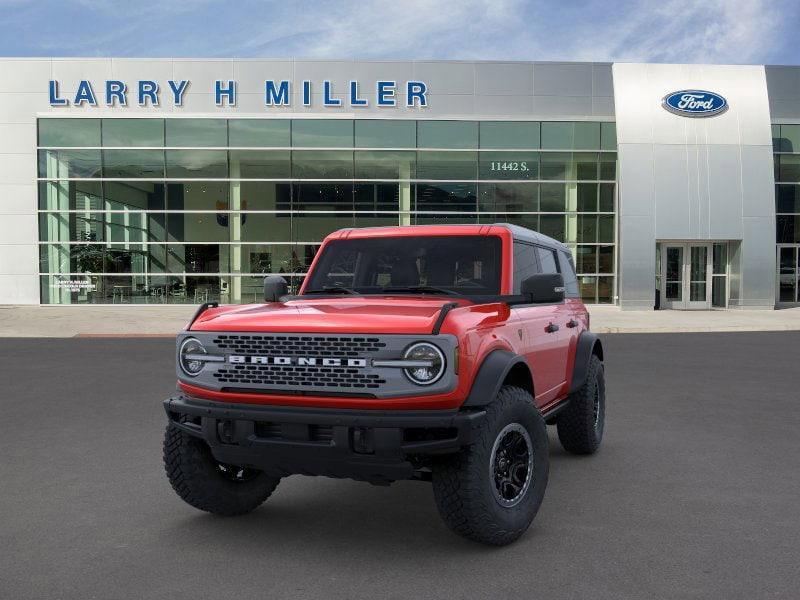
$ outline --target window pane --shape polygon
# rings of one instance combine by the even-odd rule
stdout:
[[[39,177],[56,178],[93,178],[100,177],[100,150],[40,150],[38,156],[39,160],[38,169]]]
[[[540,138],[540,124],[536,122],[480,122],[480,147],[498,149],[538,149]]]
[[[175,183],[169,182],[167,186],[167,209],[171,211],[180,210],[191,210],[220,211],[229,210],[229,193],[230,185],[226,182],[191,182]]]
[[[605,242],[609,243],[614,242],[614,216],[610,215],[602,215],[598,217],[599,224],[598,235],[598,242]]]
[[[800,213],[800,186],[796,185],[785,185],[776,185],[776,213]]]
[[[800,182],[800,155],[788,155],[784,154],[779,156],[779,164],[778,181],[783,182]]]
[[[353,212],[337,212],[334,213],[294,214],[292,224],[292,241],[300,243],[306,243],[321,242],[328,234],[339,229],[353,227]],[[331,198],[331,203],[335,200]]]
[[[207,213],[167,213],[167,241],[172,242],[219,242],[230,241],[229,227],[231,214],[223,211]]]
[[[231,270],[230,259],[230,253],[231,245],[225,244],[171,244],[167,246],[168,260],[168,273],[216,273],[227,272]],[[171,218],[178,215],[170,215]]]
[[[102,134],[103,146],[110,147],[155,147],[164,146],[164,120],[160,119],[102,119]]]
[[[727,272],[727,243],[715,243],[713,246],[713,275],[725,275]]]
[[[355,124],[355,146],[362,148],[416,148],[416,122],[412,120],[366,120],[356,119]]]
[[[594,153],[576,153],[572,156],[575,163],[575,177],[579,180],[598,180],[598,154]]]
[[[566,185],[559,183],[555,184],[549,183],[544,183],[540,185],[540,210],[543,212],[564,212],[566,209]]]
[[[572,157],[570,153],[555,153],[550,152],[541,154],[541,179],[548,180],[559,180],[574,179],[570,176]]]
[[[476,179],[478,158],[477,152],[448,152],[420,151],[417,155],[417,179],[450,180]]]
[[[538,257],[540,266],[541,272],[547,274],[554,274],[558,273],[558,264],[555,252],[553,250],[540,247],[536,247]]]
[[[415,177],[416,152],[410,151],[406,152],[400,151],[355,151],[355,179],[411,179]]]
[[[400,194],[402,187],[409,198],[407,211],[410,207],[410,195],[411,189],[409,184],[376,183],[372,184],[359,184],[355,186],[355,211],[395,212],[400,212]],[[397,224],[398,216],[389,216],[376,214],[373,218],[385,218]],[[366,218],[370,215],[357,215],[357,218]]]
[[[543,215],[540,216],[540,221],[539,232],[555,239],[564,243],[566,235],[566,217],[563,215]]]
[[[573,147],[578,150],[592,150],[600,148],[601,128],[600,123],[588,122],[576,122],[574,125],[574,143]]]
[[[166,186],[162,183],[131,181],[129,182],[104,182],[103,187],[105,195],[105,209],[110,210],[164,210]],[[163,229],[163,216],[162,222]]]
[[[241,240],[248,242],[291,242],[291,212],[279,212],[277,213],[244,213],[240,214],[241,232]],[[230,218],[236,218],[233,213]]]
[[[615,123],[603,122],[605,123],[601,123],[601,149],[604,150],[617,151],[617,144],[616,127]]]
[[[573,122],[542,122],[541,127],[541,146],[543,149],[556,150],[568,150],[573,148],[574,134]]]
[[[471,121],[418,121],[418,148],[439,148],[472,149],[478,147],[478,123]]]
[[[286,211],[286,217],[291,209],[291,185],[287,182],[245,182],[230,184],[234,190],[238,185],[241,210],[260,211]],[[281,241],[288,241],[288,235],[287,239]]]
[[[597,303],[597,277],[587,276],[579,276],[580,295],[583,301],[587,303]]]
[[[275,119],[232,119],[228,121],[229,131],[229,143],[231,147],[290,147],[290,121]]]
[[[597,277],[597,287],[598,295],[597,302],[600,304],[608,304],[613,302],[613,277]]]
[[[780,125],[781,151],[783,152],[800,152],[800,125]]]
[[[577,186],[577,210],[580,212],[596,212],[598,209],[598,201],[597,197],[598,193],[597,184],[579,183]]]
[[[303,179],[353,179],[353,151],[292,151],[292,173],[294,178]]]
[[[521,293],[522,282],[530,276],[541,272],[538,265],[538,261],[536,253],[536,247],[532,245],[519,242],[514,242],[513,247],[513,293],[517,294]]]
[[[328,147],[335,148],[340,147],[349,148],[353,147],[353,121],[349,120],[297,119],[292,121],[292,147]]]
[[[616,153],[600,153],[600,180],[612,181],[616,180],[616,160],[617,156]]]
[[[481,152],[479,158],[480,162],[479,169],[479,177],[482,179],[499,180],[497,179],[530,180],[538,179],[538,165],[539,155],[535,152]]]
[[[598,273],[614,273],[614,246],[598,246]]]
[[[352,184],[326,183],[304,183],[302,184],[295,184],[293,188],[294,194],[292,207],[295,212],[295,218],[306,218],[298,213],[305,211],[345,212],[352,213],[354,204]],[[352,221],[351,213],[346,219]],[[314,238],[306,241],[315,241]]]
[[[166,150],[166,169],[168,178],[228,178],[227,152],[223,150]]]
[[[90,242],[105,241],[104,212],[95,212],[87,211],[78,213],[56,212],[39,213],[39,233],[40,241],[63,242],[71,241]]]
[[[501,183],[487,184],[479,184],[480,195],[479,202],[479,210],[491,212],[537,212],[539,208],[538,188],[540,184],[534,183]]]
[[[478,224],[478,217],[476,214],[442,213],[425,213],[423,214],[415,214],[413,217],[413,224],[418,225],[443,225],[466,224]]]
[[[164,152],[160,150],[103,150],[104,176],[111,178],[164,178]]]
[[[597,243],[597,221],[598,217],[594,215],[578,215],[578,232],[577,241],[584,243]]]
[[[598,272],[597,259],[597,246],[579,245],[576,250],[577,260],[577,267],[578,273],[587,273],[592,274]]]
[[[776,243],[795,243],[800,242],[800,216],[788,216],[778,215],[776,218]]]
[[[166,146],[203,147],[223,147],[228,145],[227,132],[227,125],[225,119],[186,119],[172,118],[166,120]]]
[[[38,120],[38,141],[40,146],[65,147],[87,146],[92,147],[100,146],[100,120],[76,118],[66,119],[52,119],[46,118]]]
[[[101,185],[99,181],[56,181],[52,182],[39,182],[39,208],[43,210],[99,210],[103,208]]]
[[[231,150],[229,154],[230,164],[230,175],[232,179],[287,179],[291,177],[291,170],[290,151],[286,150],[267,151],[261,150]]]
[[[475,184],[458,183],[456,184],[415,184],[416,198],[415,210],[422,211],[475,212],[477,208],[477,192]]]
[[[599,210],[602,212],[614,212],[614,184],[606,183],[601,183],[599,186]]]

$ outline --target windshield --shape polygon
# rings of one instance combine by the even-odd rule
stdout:
[[[498,236],[419,236],[340,240],[332,241],[327,245],[309,278],[305,293],[371,294],[392,293],[412,293],[458,295],[496,295],[500,293],[501,241]]]

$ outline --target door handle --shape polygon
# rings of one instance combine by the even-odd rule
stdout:
[[[578,326],[578,322],[574,319],[570,319],[566,324],[567,327],[570,328],[574,328]]]
[[[552,333],[557,331],[560,329],[559,326],[551,322],[545,327],[545,331],[548,333]]]

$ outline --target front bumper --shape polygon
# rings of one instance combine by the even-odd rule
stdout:
[[[256,468],[277,476],[300,474],[350,478],[383,483],[420,476],[427,456],[455,452],[474,441],[476,429],[486,414],[484,410],[466,411],[453,410],[391,411],[336,409],[230,404],[197,399],[181,395],[163,401],[170,424],[207,442],[215,459],[223,463]]]

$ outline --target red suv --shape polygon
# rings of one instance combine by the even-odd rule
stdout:
[[[177,340],[178,395],[163,402],[169,419],[163,450],[167,474],[176,492],[192,507],[230,516],[254,510],[273,492],[282,477],[297,474],[353,478],[382,486],[403,478],[431,482],[439,512],[452,531],[481,542],[500,545],[516,540],[527,529],[542,502],[549,472],[547,424],[555,424],[563,447],[574,454],[594,454],[602,440],[604,417],[603,348],[589,328],[589,316],[580,298],[569,248],[552,239],[512,224],[395,227],[339,230],[325,239],[297,295],[289,296],[285,279],[274,275],[264,279],[265,304],[238,306],[203,305]]]

